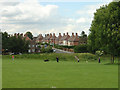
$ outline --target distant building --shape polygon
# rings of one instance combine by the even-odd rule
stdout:
[[[59,41],[59,45],[68,45],[68,40],[70,37],[68,33],[69,32],[67,32],[66,36],[64,32],[63,36]]]
[[[43,38],[42,34],[39,34],[36,39],[37,44],[38,43],[42,42]]]
[[[33,40],[32,39],[29,43],[29,47],[28,45],[29,49],[28,52],[31,53],[33,53],[40,52],[40,48],[39,50],[37,43],[36,44],[36,39],[38,38],[34,37]]]
[[[68,40],[68,46],[74,46],[79,45],[79,37],[77,33],[76,34],[75,36],[73,32],[72,35]]]

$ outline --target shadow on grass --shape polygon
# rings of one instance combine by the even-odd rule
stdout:
[[[120,65],[120,63],[105,63],[107,64],[103,64],[106,65]]]

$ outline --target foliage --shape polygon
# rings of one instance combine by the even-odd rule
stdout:
[[[87,37],[87,33],[86,35],[84,31],[81,32],[81,37],[84,37],[82,38]]]
[[[44,45],[41,49],[41,53],[49,53],[53,52],[53,50],[51,46],[47,46],[45,49]]]
[[[106,52],[110,54],[113,58],[112,60],[114,60],[114,57],[115,55],[119,55],[120,49],[120,13],[119,15],[120,11],[120,2],[112,2],[108,5],[107,5],[100,7],[101,8],[97,10],[95,14],[94,12],[94,20],[92,22],[90,29],[90,33],[88,38],[89,50],[93,52],[94,54],[97,50],[101,50]]]
[[[68,46],[58,45],[53,46],[58,49],[69,48],[67,49],[72,49],[76,46]]]
[[[27,52],[28,48],[28,43],[30,42],[26,41],[25,40],[24,38],[23,40],[21,36],[15,37],[17,36],[11,36],[7,34],[9,33],[5,32],[3,33],[2,34],[2,46],[4,47],[2,47],[5,51],[4,52],[8,51],[18,53],[16,52],[21,52],[22,53]]]
[[[74,52],[77,53],[84,53],[88,52],[86,43],[85,45],[83,44],[84,45],[79,45],[74,47]]]
[[[54,61],[55,59],[56,61],[56,56],[62,61],[72,61],[76,60],[75,57],[76,56],[81,60],[79,61],[84,61],[88,60],[89,61],[96,60],[97,58],[97,56],[93,54],[89,53],[71,53],[73,54],[65,53],[42,53],[38,54],[29,54],[15,55],[15,58],[20,59],[24,59],[22,60],[27,59],[32,59],[43,60],[48,58],[49,59]],[[7,59],[11,58],[11,55],[3,55],[3,59],[5,58],[9,58]]]
[[[96,51],[96,55],[101,56],[102,56],[104,52],[102,51]]]
[[[32,40],[33,40],[33,36],[31,32],[27,31],[29,32],[26,32],[27,36]]]

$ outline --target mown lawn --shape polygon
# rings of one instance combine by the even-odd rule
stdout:
[[[3,81],[2,82],[2,87],[5,88],[118,88],[118,65],[106,65],[104,64],[108,62],[107,61],[103,62],[100,64],[96,61],[92,61],[87,63],[84,61],[80,61],[79,63],[74,61],[61,61],[58,63],[55,61],[43,62],[43,60],[33,59],[15,59],[13,62],[12,59],[4,59],[2,60],[3,66],[2,66],[3,71],[2,76]]]

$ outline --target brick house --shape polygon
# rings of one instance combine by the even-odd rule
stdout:
[[[55,44],[55,41],[56,37],[54,32],[53,35],[50,39],[50,44],[53,45]]]
[[[75,36],[73,32],[72,35],[68,40],[68,46],[74,46],[79,45],[79,37],[77,33],[76,34]]]
[[[37,43],[36,42],[37,37],[34,37],[33,40],[32,39],[29,43],[29,47],[28,45],[29,49],[28,52],[31,53],[33,53],[40,52],[40,48],[39,50]]]
[[[68,45],[68,40],[70,37],[68,33],[69,32],[67,32],[66,36],[64,32],[63,36],[59,41],[59,45]]]
[[[42,42],[43,38],[42,34],[39,34],[36,39],[36,43]]]
[[[50,39],[52,36],[51,32],[49,36],[49,34],[45,35],[45,38],[43,38],[43,42],[50,43]]]
[[[56,37],[55,41],[55,45],[56,44],[58,45],[62,43],[59,43],[59,42],[62,37],[60,32],[58,37]]]

